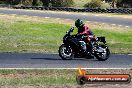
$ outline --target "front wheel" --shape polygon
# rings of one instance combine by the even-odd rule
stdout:
[[[65,46],[63,43],[59,48],[59,56],[64,60],[71,60],[74,56],[72,48],[69,46]]]
[[[104,61],[108,59],[110,55],[110,51],[108,47],[104,45],[100,45],[99,47],[101,48],[98,50],[102,49],[104,51],[102,52],[96,52],[95,57],[100,61]]]

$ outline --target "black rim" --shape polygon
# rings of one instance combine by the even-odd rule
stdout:
[[[109,53],[110,55],[109,49],[105,48],[106,49],[103,53],[99,53],[98,56],[100,58],[104,60],[108,59],[109,57]]]
[[[67,47],[63,45],[61,48],[60,52],[62,57],[66,58],[70,58],[72,55],[72,49],[71,48],[67,48]]]

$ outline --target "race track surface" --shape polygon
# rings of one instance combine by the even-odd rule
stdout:
[[[89,14],[90,15],[72,14],[58,13],[45,12],[44,10],[44,12],[36,11],[25,10],[21,10],[17,9],[18,10],[14,9],[0,9],[0,13],[7,14],[12,14],[23,15],[34,16],[43,17],[47,17],[58,18],[71,19],[75,20],[79,18],[80,19],[88,21],[92,21],[96,22],[107,23],[113,24],[126,26],[131,27],[132,27],[132,19],[127,19],[119,17],[113,17],[101,16],[97,16]]]
[[[78,68],[80,65],[84,67],[85,68],[124,68],[131,69],[132,67],[132,55],[126,55],[112,54],[108,60],[106,61],[99,61],[95,59],[97,58],[93,59],[76,58],[72,60],[61,60],[61,59],[58,54],[51,54],[35,53],[0,53],[0,68]]]
[[[29,53],[0,53],[0,68],[76,68],[81,65],[85,68],[132,68],[132,55],[126,55],[112,54],[108,60],[106,61],[99,61],[95,59],[88,59],[80,58],[76,58],[72,60],[61,60],[61,58],[57,55],[59,54],[53,54]],[[68,14],[60,13],[42,12],[22,10],[6,9],[0,9],[0,13],[7,14],[27,15],[30,16],[48,17],[56,18],[73,19],[75,19],[74,20],[79,18],[84,20],[91,21],[107,23],[121,25],[132,27],[132,19],[128,19],[115,17],[110,17],[96,16],[92,15]]]

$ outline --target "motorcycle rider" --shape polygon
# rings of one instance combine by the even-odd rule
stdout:
[[[88,27],[84,24],[82,20],[78,19],[75,21],[75,25],[78,29],[78,34],[76,35],[79,35],[84,36],[84,35],[89,37],[85,38],[84,37],[84,42],[81,42],[81,45],[85,53],[86,52],[87,52],[88,49],[85,47],[88,45],[86,45],[89,41],[91,45],[93,48],[93,45],[91,41],[91,40],[95,38],[94,34],[93,33],[89,28],[90,27]]]

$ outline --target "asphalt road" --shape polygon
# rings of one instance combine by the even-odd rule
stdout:
[[[132,19],[128,19],[117,17],[113,17],[101,16],[97,16],[89,14],[90,15],[85,15],[81,14],[83,15],[79,14],[71,14],[57,13],[43,12],[29,11],[30,10],[26,11],[28,10],[22,10],[16,9],[18,10],[14,9],[0,9],[0,13],[9,14],[25,15],[32,16],[47,17],[57,18],[72,19],[74,20],[79,18],[83,20],[98,22],[105,23],[115,24],[120,25],[132,27]]]
[[[76,68],[80,65],[81,65],[86,68],[132,68],[132,55],[111,55],[111,57],[106,61],[98,61],[95,59],[86,59],[80,58],[72,60],[61,60],[61,58],[56,54],[44,54],[26,53],[21,54],[19,53],[0,53],[0,68]],[[102,22],[106,23],[117,24],[121,25],[128,26],[132,27],[132,19],[128,19],[115,17],[105,17],[101,16],[87,15],[71,14],[57,13],[39,12],[32,11],[20,10],[0,9],[0,13],[9,14],[26,15],[31,16],[48,17],[59,18],[72,19],[76,19],[80,18],[84,20],[84,19],[90,21]]]
[[[107,61],[99,61],[95,59],[97,58],[93,59],[76,58],[72,60],[61,60],[61,59],[58,54],[45,54],[39,53],[41,54],[35,53],[0,53],[0,68],[76,68],[81,65],[82,66],[85,68],[128,68],[128,69],[132,68],[132,55],[118,55],[116,54],[115,56],[113,53]]]

